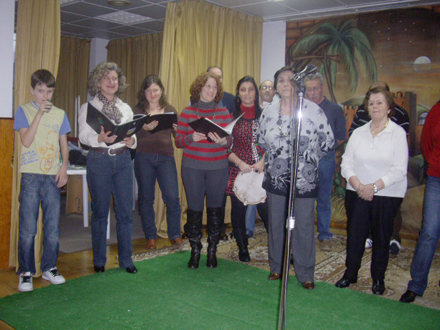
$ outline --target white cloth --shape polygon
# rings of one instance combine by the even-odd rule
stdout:
[[[365,125],[354,130],[348,142],[344,155],[342,156],[341,173],[343,177],[347,180],[347,189],[355,191],[348,181],[352,176],[356,176],[363,185],[374,183],[381,178],[386,187],[375,194],[379,196],[398,197],[404,198],[407,188],[407,178],[408,148],[405,130],[390,120],[387,127],[374,138],[370,131],[371,121]]]
[[[78,118],[79,132],[79,139],[81,143],[93,147],[116,148],[120,148],[126,146],[125,144],[119,142],[109,146],[104,142],[98,143],[98,134],[86,123],[87,117],[87,104],[89,103],[84,103],[81,107]],[[131,108],[128,104],[117,98],[116,102],[116,106],[121,112],[123,116],[121,120],[121,124],[128,122],[133,120],[133,112]],[[94,106],[99,110],[102,110],[103,104],[98,98],[96,95],[90,103]],[[135,149],[137,145],[137,140],[136,135],[133,135],[135,142],[131,148]]]

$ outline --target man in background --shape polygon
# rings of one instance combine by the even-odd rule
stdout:
[[[236,114],[235,107],[235,97],[233,94],[226,92],[223,88],[223,97],[219,104],[220,107],[224,107],[228,109],[228,110],[234,119],[235,117],[235,112]],[[215,74],[220,77],[220,82],[224,83],[223,82],[223,73],[221,68],[216,66],[210,66],[212,67],[208,67],[207,72],[209,72]]]
[[[276,93],[274,86],[274,83],[270,80],[266,80],[261,83],[259,87],[260,101],[260,105],[261,109],[265,109],[266,107],[272,103]]]
[[[333,177],[336,169],[335,152],[336,147],[346,140],[346,122],[344,113],[341,107],[337,104],[326,99],[324,95],[324,78],[318,71],[317,73],[306,76],[304,81],[306,89],[305,97],[318,105],[324,112],[332,129],[335,139],[335,143],[327,154],[320,160],[318,169],[319,173],[319,190],[317,200],[318,226],[318,239],[321,250],[326,251],[331,251],[331,244],[330,240],[333,235],[330,231],[331,210],[331,197],[333,190]]]

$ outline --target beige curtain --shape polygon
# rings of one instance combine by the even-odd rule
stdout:
[[[69,135],[73,137],[75,133],[75,111],[76,99],[79,95],[80,99],[79,105],[87,101],[88,90],[87,85],[89,70],[90,48],[91,40],[65,36],[61,36],[61,49],[60,53],[58,73],[53,101],[56,106],[66,111],[69,120],[71,125],[72,131]]]
[[[221,7],[199,0],[184,0],[177,3],[170,2],[167,7],[163,43],[162,55],[160,63],[160,75],[170,102],[179,112],[189,103],[189,87],[199,73],[203,72],[210,66],[220,66],[223,70],[223,76],[224,89],[234,94],[237,81],[245,75],[252,75],[258,83],[260,76],[263,22],[262,18],[247,15],[227,8]],[[186,212],[187,204],[181,179],[179,185],[183,215],[182,224],[186,222]],[[180,178],[182,150],[176,149],[175,154],[179,177]],[[230,214],[227,207],[226,220],[230,222]]]
[[[162,45],[163,33],[151,34],[142,36],[115,40],[111,40],[107,46],[108,53],[107,57],[108,61],[116,62],[120,66],[124,73],[130,86],[121,96],[123,100],[133,107],[137,104],[137,95],[142,82],[148,74],[159,74],[159,68],[162,49]],[[158,230],[158,234],[163,237],[167,237],[166,209],[162,199],[162,195],[158,185],[156,182],[155,199],[154,207],[156,218],[156,223]]]
[[[125,92],[121,95],[121,99],[133,107],[137,104],[137,94],[143,81],[147,75],[152,74],[158,75],[159,71],[159,66],[162,48],[162,43],[163,33],[151,34],[136,37],[112,40],[107,44],[107,60],[113,62],[117,63],[124,73],[127,79],[129,86]]]
[[[18,2],[15,63],[14,107],[17,108],[20,104],[25,104],[33,100],[29,91],[31,74],[35,71],[42,68],[50,70],[56,78],[60,51],[60,33],[61,29],[60,20],[60,4],[59,0],[26,0]],[[21,176],[19,172],[19,158],[21,147],[19,135],[15,132],[15,140],[13,170],[13,179],[10,252],[9,265],[18,268],[17,247],[18,249],[19,207],[18,199],[20,191],[20,182]],[[36,262],[37,276],[41,275],[42,230],[41,211],[38,226],[38,231],[35,241],[35,258]]]

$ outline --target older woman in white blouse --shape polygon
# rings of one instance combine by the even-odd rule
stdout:
[[[345,275],[335,284],[340,288],[348,287],[352,283],[356,283],[361,262],[365,247],[364,243],[370,232],[374,242],[372,252],[371,274],[373,281],[372,290],[374,294],[382,295],[385,290],[384,280],[389,258],[389,243],[393,227],[393,220],[407,190],[407,175],[408,152],[406,133],[402,128],[390,120],[392,110],[395,106],[392,95],[383,88],[378,87],[368,91],[364,100],[364,104],[371,118],[370,122],[354,131],[347,145],[346,150],[342,158],[342,176],[347,179],[346,207],[348,222],[347,254]]]

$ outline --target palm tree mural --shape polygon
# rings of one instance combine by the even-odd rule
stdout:
[[[348,81],[351,91],[354,93],[357,89],[359,76],[366,77],[371,83],[377,80],[377,65],[374,57],[371,51],[370,43],[364,33],[357,29],[355,20],[351,19],[343,22],[338,25],[327,22],[322,23],[313,27],[304,34],[297,43],[293,44],[289,49],[287,53],[287,64],[293,66],[295,70],[300,70],[313,60],[319,60],[321,63],[320,71],[324,73],[332,100],[336,102],[334,91],[336,84],[336,77],[338,64],[342,64],[348,75]]]

